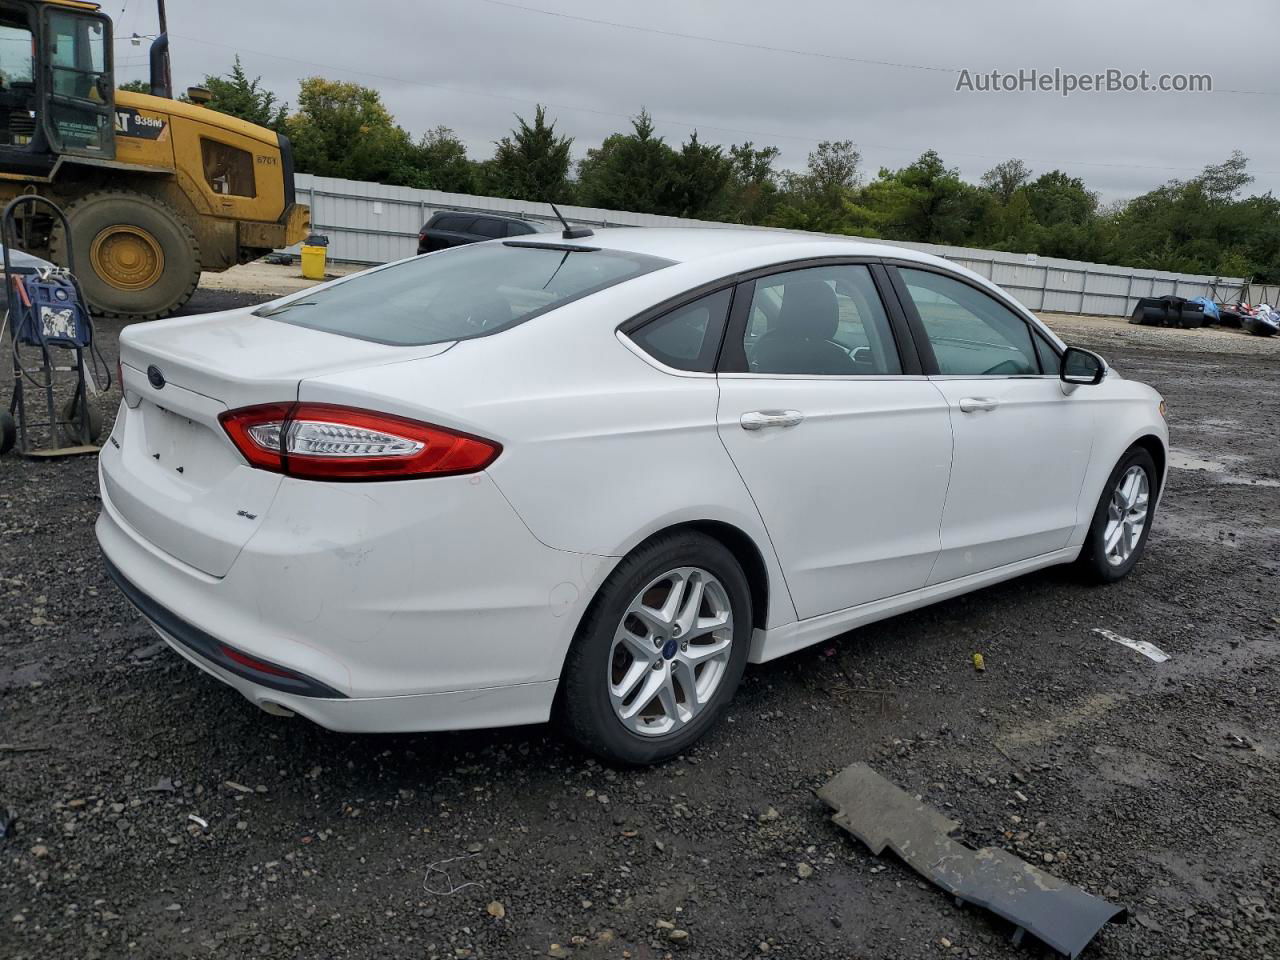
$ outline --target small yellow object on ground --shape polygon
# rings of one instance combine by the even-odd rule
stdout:
[[[312,245],[304,244],[301,248],[301,261],[302,273],[305,278],[315,280],[323,280],[325,275],[325,269],[327,254],[327,247],[319,245]]]
[[[983,655],[980,653],[974,653],[972,656],[973,665],[978,672],[985,672],[985,663]]]

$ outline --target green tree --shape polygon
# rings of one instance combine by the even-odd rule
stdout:
[[[518,126],[507,136],[497,142],[494,156],[487,167],[486,176],[490,189],[504,197],[534,201],[556,202],[566,199],[569,193],[568,178],[572,138],[555,135],[555,122],[547,123],[545,106],[537,105],[533,125],[517,115]]]
[[[860,154],[851,140],[820,142],[816,150],[808,154],[806,172],[783,174],[783,196],[770,221],[773,225],[824,232],[853,232],[848,216],[848,205],[859,182]]]
[[[1002,162],[984,173],[981,178],[981,185],[993,193],[1002,204],[1009,204],[1015,193],[1031,179],[1031,170],[1022,159],[1013,158]]]
[[[321,175],[402,185],[417,185],[422,182],[423,172],[418,164],[413,144],[407,132],[396,124],[375,90],[355,84],[312,77],[301,81],[297,112],[288,118],[287,131],[294,145],[295,158],[298,171]]]
[[[150,94],[151,90],[150,82],[145,80],[131,80],[117,86],[116,90],[121,91]]]
[[[641,114],[632,121],[633,131],[629,134],[613,133],[597,148],[589,149],[579,164],[579,197],[581,203],[592,206],[646,213],[666,214],[672,212],[673,174],[676,152],[655,134],[652,118],[643,108]]]
[[[729,149],[730,174],[717,218],[739,223],[765,223],[777,206],[780,178],[775,166],[781,152],[774,146],[757,148],[749,141],[739,145],[731,145]]]
[[[851,140],[837,141],[821,141],[816,150],[808,154],[807,169],[808,187],[820,200],[836,204],[848,192],[858,186],[861,155]]]
[[[465,146],[447,126],[438,126],[422,137],[417,144],[414,152],[418,169],[414,175],[415,182],[411,185],[457,193],[474,193],[477,189],[477,166],[468,158]]]
[[[1098,198],[1096,194],[1088,190],[1083,181],[1058,170],[1054,170],[1042,175],[1025,187],[1028,201],[1033,215],[1039,224],[1049,227],[1064,223],[1079,225],[1087,224],[1097,214]]]
[[[279,102],[275,94],[261,86],[261,76],[250,80],[245,72],[237,54],[229,72],[224,75],[206,75],[201,85],[213,95],[205,106],[210,108],[280,132],[284,132],[287,115],[287,106]]]
[[[1207,165],[1199,176],[1187,181],[1173,180],[1125,204],[1111,216],[1105,256],[1108,262],[1175,271],[1227,276],[1250,275],[1265,281],[1280,281],[1280,201],[1271,194],[1236,198],[1252,179],[1247,172],[1247,159],[1238,150],[1223,164]]]
[[[714,216],[723,206],[725,192],[731,177],[733,166],[732,160],[725,157],[722,146],[701,144],[695,130],[672,159],[671,170],[671,188],[669,201],[671,212],[678,216],[700,218]]]
[[[860,198],[861,202],[872,214],[885,238],[952,244],[967,243],[974,234],[974,226],[990,217],[992,198],[985,192],[963,181],[955,169],[947,167],[935,151],[929,149],[913,163],[897,171],[881,170],[875,183],[869,185]]]

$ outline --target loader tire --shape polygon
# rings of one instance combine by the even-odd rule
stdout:
[[[93,192],[67,205],[76,274],[93,314],[136,321],[166,317],[181,308],[193,294],[200,276],[200,253],[196,238],[185,220],[166,203],[149,195],[123,190]],[[59,224],[50,235],[50,258],[66,267],[66,239]]]

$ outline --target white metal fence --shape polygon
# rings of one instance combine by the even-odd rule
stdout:
[[[1206,296],[1219,301],[1280,302],[1280,286],[1251,285],[1246,279],[1180,274],[978,249],[891,241],[876,241],[937,254],[966,267],[999,284],[1033,311],[1129,316],[1138,298],[1171,294],[1186,297]],[[498,213],[545,221],[554,219],[547,204],[402,187],[301,174],[297,175],[298,199],[311,205],[313,232],[329,236],[329,256],[336,260],[373,265],[415,254],[418,230],[433,213],[440,210]],[[707,228],[733,226],[716,222],[565,205],[561,210],[571,222],[595,226],[681,226]]]

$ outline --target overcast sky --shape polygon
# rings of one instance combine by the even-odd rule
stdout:
[[[453,128],[476,160],[489,156],[494,142],[538,102],[547,103],[560,131],[573,137],[575,157],[619,129],[644,105],[667,141],[677,146],[696,127],[703,142],[773,144],[782,150],[782,165],[799,169],[819,139],[853,139],[869,177],[881,166],[900,167],[931,147],[972,181],[1001,158],[1023,157],[1037,173],[1057,167],[1081,177],[1106,200],[1137,195],[1173,177],[1186,178],[1240,147],[1250,159],[1257,192],[1280,191],[1280,59],[1267,47],[1280,33],[1278,0],[1235,0],[1206,7],[1202,0],[1074,0],[1070,4],[1004,0],[644,0],[377,0],[334,2],[323,0],[168,0],[174,80],[180,88],[226,70],[237,51],[247,70],[292,104],[300,77],[318,74],[377,87],[394,116],[415,136],[439,124]],[[1211,73],[1214,93],[993,93],[955,92],[959,71],[1038,69],[1090,73],[1109,69]],[[116,38],[156,31],[155,0],[108,0],[103,9],[116,19]],[[145,77],[145,49],[117,40],[121,79]],[[686,33],[728,42],[671,36]]]

